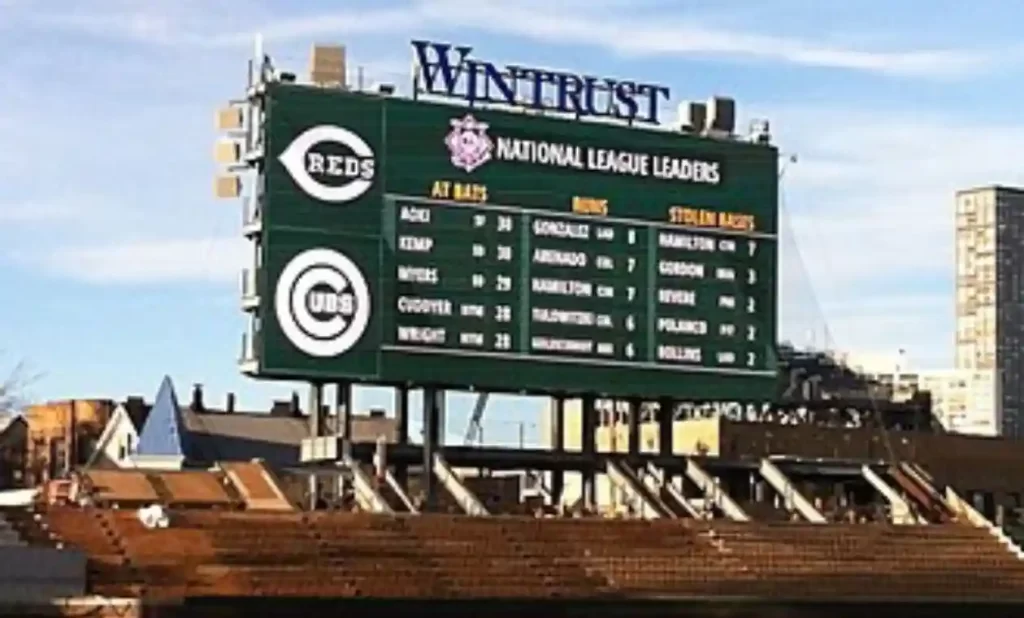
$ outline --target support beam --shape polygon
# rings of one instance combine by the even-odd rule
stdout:
[[[336,385],[335,402],[336,428],[335,426],[336,435],[345,443],[351,443],[352,437],[353,412],[352,414],[353,389],[352,384],[348,382],[340,382]]]
[[[450,466],[439,451],[434,456],[434,472],[438,479],[460,506],[467,515],[476,516],[486,516],[490,514],[484,505],[466,485],[451,466]]]
[[[319,383],[310,383],[307,404],[309,431],[310,437],[317,438],[324,435],[324,424],[322,404],[323,396],[323,385]],[[307,479],[307,492],[308,496],[307,507],[310,511],[316,510],[320,494],[320,484],[316,474],[310,473]]]
[[[334,433],[339,439],[343,456],[351,455],[352,434],[352,384],[347,382],[340,382],[336,384],[334,411],[335,419]],[[338,497],[345,494],[345,475],[339,475],[336,484]]]
[[[649,490],[656,493],[672,512],[678,516],[687,515],[695,519],[701,519],[702,515],[697,510],[674,484],[664,470],[656,466],[652,463],[648,463],[643,481]]]
[[[357,503],[364,510],[375,513],[394,514],[394,511],[383,496],[377,490],[373,480],[363,469],[360,463],[347,454],[342,456],[342,464],[351,475],[353,482],[353,488]]]
[[[409,513],[416,514],[420,513],[416,507],[414,502],[408,494],[403,484],[399,483],[398,479],[389,471],[387,471],[383,480],[385,484],[399,499]]]
[[[644,519],[659,519],[673,516],[670,509],[661,503],[659,499],[641,482],[636,474],[625,461],[617,461],[613,458],[609,457],[606,463],[606,473],[611,484],[623,494],[635,513]]]
[[[628,402],[628,447],[627,453],[630,461],[634,461],[634,458],[638,456],[640,452],[640,434],[641,428],[640,417],[642,400],[638,399],[630,399]]]
[[[319,383],[310,383],[307,402],[307,408],[310,437],[320,437],[326,435],[325,430],[322,407],[323,401],[323,385]]]
[[[581,444],[584,455],[591,457],[596,453],[596,423],[598,412],[596,408],[596,397],[588,395],[581,399]],[[596,506],[595,475],[594,470],[588,470],[582,474],[582,488],[583,502],[587,509],[592,509]]]
[[[552,441],[554,451],[558,453],[565,452],[565,408],[566,400],[564,396],[558,395],[553,399],[552,417]],[[556,507],[561,504],[564,495],[565,473],[561,470],[551,471],[551,505]]]
[[[949,504],[945,501],[945,497],[939,493],[927,473],[914,464],[907,462],[900,462],[889,469],[888,473],[890,477],[908,496],[914,500],[921,509],[920,513],[930,522],[943,523],[950,521],[955,515]]]
[[[976,527],[987,529],[1004,547],[1020,560],[1024,560],[1024,550],[1002,529],[971,505],[968,501],[963,499],[952,487],[947,486],[944,499],[958,519]]]
[[[709,501],[719,508],[728,518],[734,521],[747,522],[751,520],[749,516],[715,481],[695,460],[688,458],[686,467],[685,474],[701,491],[705,501]]]
[[[436,504],[436,488],[434,482],[436,474],[434,469],[439,443],[439,438],[441,410],[443,406],[443,391],[436,388],[428,388],[423,390],[423,477],[422,482],[425,495],[424,511],[429,512],[433,510]]]
[[[862,468],[862,477],[886,499],[890,506],[892,523],[899,525],[927,524],[925,519],[916,516],[908,503],[879,475],[869,466],[865,464]]]
[[[397,434],[396,441],[398,445],[403,446],[409,443],[409,389],[405,384],[396,389],[396,396],[395,409],[397,429]],[[395,478],[400,485],[404,489],[408,487],[408,469],[405,464],[395,465]]]
[[[658,414],[659,440],[659,451],[660,455],[666,457],[674,454],[673,434],[674,422],[674,401],[670,398],[663,398],[659,400]]]
[[[782,471],[766,457],[761,463],[759,470],[761,475],[775,490],[782,498],[787,509],[792,512],[796,512],[811,523],[827,523],[826,519],[798,489]]]

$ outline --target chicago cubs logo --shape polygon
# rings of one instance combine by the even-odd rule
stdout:
[[[357,265],[344,255],[331,249],[315,248],[296,255],[283,269],[277,281],[275,295],[275,307],[278,323],[285,336],[297,348],[308,355],[318,357],[334,357],[345,353],[357,343],[367,328],[371,315],[371,302],[368,284]]]
[[[375,174],[375,155],[368,143],[351,130],[333,125],[319,125],[308,129],[294,139],[278,158],[294,181],[308,195],[325,202],[342,203],[354,200],[371,188]]]
[[[486,132],[489,124],[476,120],[472,115],[468,114],[460,119],[452,119],[450,122],[452,129],[446,137],[445,142],[449,150],[451,162],[456,167],[471,172],[491,160],[494,146],[492,141]]]

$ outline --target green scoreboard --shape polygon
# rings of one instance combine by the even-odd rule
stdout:
[[[762,398],[775,387],[777,232],[777,152],[772,146],[660,131],[286,84],[269,84],[264,98],[262,200],[253,358],[246,371],[259,377],[434,386],[496,391],[629,397]]]

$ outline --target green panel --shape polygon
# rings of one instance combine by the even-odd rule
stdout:
[[[380,346],[383,321],[381,307],[386,301],[380,294],[380,244],[375,238],[347,235],[335,232],[298,231],[278,229],[267,232],[263,253],[266,286],[262,295],[260,308],[262,352],[260,371],[265,376],[288,378],[303,377],[327,379],[341,375],[360,380],[375,380],[381,377]],[[354,311],[345,312],[341,302],[336,310],[322,299],[336,290],[333,286],[315,286],[302,300],[307,301],[300,307],[285,305],[283,317],[276,305],[279,287],[290,289],[302,284],[304,274],[315,278],[316,274],[306,264],[295,270],[296,277],[281,277],[288,264],[299,265],[298,256],[307,252],[324,250],[340,254],[358,270],[358,275],[353,277],[332,261],[332,256],[311,261],[331,271],[340,273],[348,283],[342,293],[353,291],[354,279],[364,280],[369,302],[356,299]],[[342,353],[319,356],[301,350],[284,334],[288,323],[296,323],[305,341],[313,340],[312,346],[321,345],[330,333],[312,333],[301,327],[302,313],[307,312],[321,322],[334,313],[347,322],[362,308],[367,308],[368,320],[359,337]]]
[[[772,147],[701,139],[677,134],[290,86],[272,87],[268,116],[264,256],[260,376],[347,379],[529,392],[556,392],[646,396],[762,398],[774,389],[776,300],[777,153]],[[297,348],[278,323],[273,296],[283,268],[296,255],[314,247],[340,251],[354,263],[369,286],[372,310],[364,334],[345,353],[313,357]],[[347,311],[332,324],[355,317],[344,274],[289,307],[318,309],[320,318]],[[522,146],[526,141],[550,143],[564,155],[558,164],[507,159],[532,155]],[[632,173],[596,170],[602,152],[634,152]],[[704,173],[700,182],[659,177],[681,160]],[[455,127],[468,154],[446,144]],[[319,127],[311,139],[296,146],[305,131]]]
[[[383,190],[383,110],[378,99],[353,96],[341,97],[336,93],[320,89],[298,89],[280,88],[268,99],[266,140],[267,166],[265,193],[267,201],[263,218],[265,228],[328,229],[342,230],[349,234],[379,236],[380,208]],[[375,153],[371,187],[352,201],[326,202],[312,198],[300,189],[279,158],[298,135],[319,125],[337,125],[359,136]],[[324,157],[324,173],[311,173],[315,179],[329,186],[343,185],[349,180],[346,176],[329,175],[327,156],[352,156],[352,151],[339,144],[325,142],[316,145],[310,152]]]
[[[442,179],[487,186],[488,202],[570,212],[572,196],[592,196],[609,200],[609,216],[668,222],[668,208],[677,205],[754,214],[760,231],[775,234],[777,218],[777,152],[774,148],[747,144],[717,142],[674,133],[502,112],[484,111],[398,99],[386,100],[388,149],[387,189],[391,194],[428,195],[434,181]],[[648,154],[698,158],[721,163],[721,182],[715,186],[526,163],[489,161],[470,173],[453,167],[445,141],[453,120],[462,119],[468,113],[487,124],[486,134],[495,142],[504,137],[564,143],[597,149],[614,149]]]

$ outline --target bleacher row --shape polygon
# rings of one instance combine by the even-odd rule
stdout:
[[[91,504],[101,506],[116,504],[141,504],[158,503],[170,506],[188,507],[210,507],[232,509],[246,508],[264,510],[293,510],[291,505],[271,471],[258,461],[221,463],[214,470],[176,471],[90,470],[78,476],[71,492],[81,496],[87,496]]]
[[[668,597],[685,595],[764,596],[779,598],[1019,598],[1024,596],[1024,565],[983,529],[963,525],[899,526],[884,525],[838,526],[791,523],[743,523],[670,520],[537,519],[524,517],[471,517],[447,515],[388,516],[359,513],[263,513],[189,509],[172,511],[167,529],[146,529],[133,510],[51,507],[38,519],[54,539],[82,548],[90,555],[90,589],[94,594],[169,599],[202,596],[280,596],[430,598]]]

